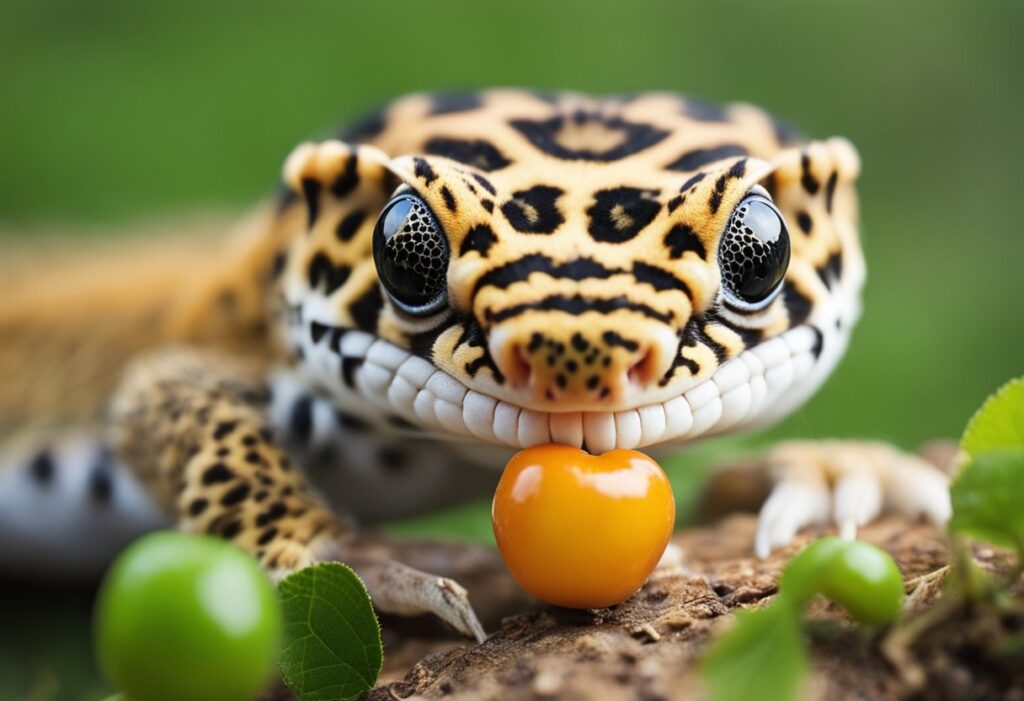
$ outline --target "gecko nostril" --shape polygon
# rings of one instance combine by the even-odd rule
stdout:
[[[530,361],[527,349],[519,344],[515,344],[511,350],[510,359],[506,373],[511,384],[514,386],[520,387],[528,385],[530,381],[533,367]]]
[[[645,386],[653,382],[656,379],[658,362],[656,350],[652,348],[647,348],[638,359],[630,365],[626,373],[629,382],[638,385]]]

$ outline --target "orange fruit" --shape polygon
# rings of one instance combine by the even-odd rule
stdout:
[[[597,608],[622,603],[639,589],[656,566],[669,541],[675,520],[675,505],[669,481],[660,466],[645,454],[629,450],[613,450],[597,457],[566,445],[547,444],[520,451],[509,461],[499,481],[492,507],[492,522],[497,544],[506,566],[522,588],[545,603],[574,608]]]

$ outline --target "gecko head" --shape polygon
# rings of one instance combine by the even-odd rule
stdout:
[[[771,423],[801,404],[820,385],[842,353],[858,312],[863,266],[855,225],[857,157],[849,143],[839,139],[778,151],[767,159],[726,154],[685,173],[669,167],[638,167],[635,161],[568,158],[553,164],[550,147],[511,137],[447,155],[391,155],[365,148],[359,152],[392,182],[365,231],[380,308],[363,341],[342,342],[335,354],[360,360],[347,390],[411,423],[442,433],[521,447],[553,440],[600,450],[658,444]],[[320,317],[319,327],[345,327]],[[316,310],[306,289],[305,309]],[[821,180],[817,188],[807,187],[808,177]],[[510,163],[494,168],[498,156]]]

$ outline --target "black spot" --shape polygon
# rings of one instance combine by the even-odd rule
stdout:
[[[468,232],[462,242],[460,248],[460,256],[464,256],[470,252],[475,251],[482,257],[486,258],[491,246],[498,240],[490,226],[483,224],[479,224],[472,227]]]
[[[230,540],[237,536],[242,531],[242,524],[238,521],[228,521],[220,530],[220,535],[224,538]]]
[[[461,94],[438,94],[433,96],[433,103],[430,115],[437,115],[447,114],[468,111],[478,109],[483,105],[479,94],[471,93],[463,93]]]
[[[728,158],[747,155],[747,149],[737,144],[726,144],[715,147],[698,149],[687,152],[665,167],[669,170],[687,172],[694,171],[709,164]]]
[[[312,399],[306,395],[298,399],[294,404],[290,413],[288,424],[290,434],[294,439],[303,443],[308,441],[312,432]]]
[[[269,493],[265,490],[261,490],[254,493],[253,499],[255,502],[260,503],[264,501],[267,497]],[[261,474],[260,477],[264,477]],[[263,482],[263,480],[260,481]]]
[[[806,192],[812,195],[816,194],[819,189],[820,185],[810,170],[810,160],[808,154],[804,153],[801,157],[801,183]]]
[[[364,358],[346,356],[342,356],[341,373],[344,383],[351,388],[355,389],[355,372],[361,367],[364,362]]]
[[[342,339],[346,334],[348,330],[343,328],[335,327],[331,331],[331,335],[328,344],[331,351],[336,354],[340,354],[340,344]]]
[[[557,199],[564,193],[561,189],[549,186],[539,185],[527,190],[515,192],[512,198],[501,206],[501,210],[515,230],[525,233],[550,234],[563,223],[564,219],[557,206]]]
[[[674,226],[666,235],[664,241],[665,245],[669,248],[670,257],[673,259],[679,259],[688,251],[692,251],[702,259],[706,259],[707,252],[704,245],[700,239],[692,229],[685,224],[680,223]]]
[[[53,480],[53,476],[56,471],[56,467],[53,462],[53,457],[47,450],[40,450],[32,459],[29,463],[29,473],[36,482],[42,485],[51,483]]]
[[[797,222],[799,227],[805,234],[809,234],[812,228],[813,224],[811,217],[806,211],[801,210],[797,214]]]
[[[789,314],[790,326],[793,327],[804,323],[809,316],[812,308],[812,301],[788,282],[783,286],[782,295],[784,302]]]
[[[222,421],[216,426],[212,436],[214,440],[218,441],[222,440],[232,433],[237,427],[237,421]]]
[[[815,335],[815,340],[812,345],[811,352],[815,359],[820,357],[823,347],[824,336],[820,329],[815,326],[810,326]],[[837,319],[837,328],[841,325],[839,319]]]
[[[595,311],[602,314],[609,314],[618,310],[629,310],[669,324],[675,316],[671,313],[663,313],[645,304],[632,302],[622,297],[607,299],[589,299],[577,294],[573,296],[551,295],[535,302],[519,304],[496,312],[488,309],[485,314],[489,322],[498,323],[531,311],[559,311],[574,315],[579,315],[589,311]]]
[[[258,452],[254,451],[250,451],[245,454],[244,459],[247,463],[255,465],[262,464],[264,461]]]
[[[287,259],[287,254],[283,251],[278,251],[274,257],[271,264],[270,275],[271,279],[278,279],[286,267]]]
[[[490,194],[493,196],[496,195],[496,189],[490,181],[479,173],[470,173],[474,180]]]
[[[429,163],[425,160],[421,158],[414,158],[414,172],[416,176],[422,178],[428,187],[437,179],[437,175]]]
[[[825,204],[827,213],[832,211],[834,195],[838,176],[837,172],[833,171],[830,175],[826,183],[825,190]]]
[[[728,171],[720,176],[716,181],[715,186],[709,199],[709,209],[712,214],[717,213],[722,201],[723,196],[727,185],[729,181],[744,176],[746,164],[746,159],[741,159],[734,164]]]
[[[656,217],[662,206],[657,200],[658,191],[627,187],[620,187],[596,192],[594,202],[586,211],[590,219],[589,230],[591,237],[597,241],[611,243],[621,243],[632,239]]]
[[[842,272],[842,258],[841,253],[833,253],[825,262],[822,266],[816,269],[816,271],[826,287],[831,288],[835,281],[840,279]]]
[[[88,487],[91,499],[98,504],[106,504],[110,502],[113,494],[113,456],[109,449],[101,449],[94,459],[88,479]]]
[[[441,187],[441,194],[446,207],[450,212],[455,213],[457,210],[457,203],[454,196],[447,185]]]
[[[685,98],[683,105],[682,110],[685,115],[694,120],[706,122],[719,122],[727,120],[727,116],[723,107],[697,98]]]
[[[329,327],[316,321],[311,321],[310,326],[310,333],[311,339],[314,344],[318,343],[328,330]]]
[[[339,240],[345,242],[350,241],[358,232],[366,218],[367,212],[360,210],[356,210],[341,219],[336,228],[336,235]]]
[[[567,377],[563,374],[559,373],[556,377],[556,382],[559,387],[563,389],[567,386]]]
[[[427,141],[424,147],[424,153],[446,157],[484,171],[490,172],[502,169],[512,163],[492,143],[482,140],[465,140],[453,138],[435,137]]]
[[[557,265],[551,258],[540,254],[528,254],[519,259],[495,268],[481,276],[474,285],[473,297],[485,286],[493,286],[503,290],[515,283],[527,281],[533,273],[543,273],[555,279],[569,279],[575,281],[581,281],[587,279],[606,279],[614,275],[625,273],[624,269],[608,268],[589,258],[578,258]]]
[[[325,285],[325,293],[330,295],[347,281],[351,273],[351,267],[343,265],[335,266],[324,252],[318,252],[311,260],[308,269],[308,280],[311,288],[317,289],[322,281]]]
[[[307,206],[307,228],[312,228],[319,214],[319,198],[321,189],[321,185],[319,181],[311,178],[306,178],[301,181],[302,192]]]
[[[591,375],[586,382],[586,386],[588,390],[594,390],[598,387],[600,380],[599,376],[595,375]]]
[[[574,349],[579,352],[585,352],[590,346],[589,342],[579,333],[577,332],[572,335],[571,344]]]
[[[414,354],[428,359],[432,357],[433,347],[441,333],[448,328],[446,325],[440,325],[420,333],[412,334],[409,339],[409,347]]]
[[[227,482],[234,478],[234,472],[222,463],[215,463],[204,471],[201,479],[202,485],[209,485]]]
[[[371,428],[368,423],[352,415],[335,410],[335,418],[337,423],[340,427],[350,431],[367,431]]]
[[[203,513],[209,504],[208,500],[200,497],[195,499],[189,504],[188,510],[189,516],[196,517]]]
[[[277,536],[278,529],[272,526],[263,532],[257,540],[257,544],[260,546],[264,546],[268,544]]]
[[[611,117],[595,112],[578,111],[572,115],[561,115],[540,121],[520,119],[511,121],[511,126],[517,130],[539,150],[556,157],[569,160],[614,161],[632,155],[652,146],[665,138],[668,133],[650,125],[630,122],[618,117]],[[597,125],[609,131],[620,132],[618,143],[602,150],[584,147],[569,147],[559,142],[560,137],[565,131],[590,128]]]
[[[239,504],[247,498],[250,492],[250,485],[247,483],[240,483],[225,492],[220,501],[221,505],[226,506],[233,506]]]
[[[340,199],[352,192],[358,184],[359,180],[357,169],[358,157],[354,152],[347,161],[344,168],[331,185],[331,191],[334,196]]]
[[[685,196],[676,196],[671,198],[667,204],[668,212],[671,214],[680,206],[685,202]]]
[[[686,282],[676,276],[670,271],[663,268],[642,263],[637,261],[633,266],[632,272],[638,282],[650,284],[656,291],[666,291],[677,290],[683,292],[692,299],[691,292]]]
[[[494,201],[487,199],[482,199],[481,204],[488,213],[493,213],[494,207]]]
[[[639,348],[639,344],[635,341],[623,337],[615,331],[605,331],[602,337],[605,343],[611,347],[622,347],[631,352],[636,352]]]
[[[406,453],[400,449],[394,446],[385,446],[377,451],[377,461],[381,468],[388,472],[394,473],[399,471],[406,466],[408,457]]]
[[[706,173],[701,172],[694,175],[687,179],[680,188],[681,193],[685,192],[695,186],[706,177]]]
[[[353,302],[349,307],[349,311],[358,329],[370,332],[375,332],[380,311],[383,305],[383,298],[378,285],[374,284],[368,288],[366,292]]]
[[[257,526],[262,527],[283,517],[287,512],[287,507],[283,502],[278,501],[271,504],[267,510],[257,515],[255,522]]]

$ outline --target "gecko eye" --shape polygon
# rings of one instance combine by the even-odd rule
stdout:
[[[403,312],[416,316],[422,316],[435,312],[445,304],[447,296],[446,274],[449,256],[448,243],[440,227],[423,201],[414,195],[404,194],[392,199],[381,213],[376,223],[373,238],[373,255],[379,278],[392,301]]]
[[[741,201],[734,211],[720,243],[719,258],[725,302],[740,311],[754,312],[766,308],[779,293],[790,259],[790,240],[787,227],[782,215],[764,191],[757,187]]]

